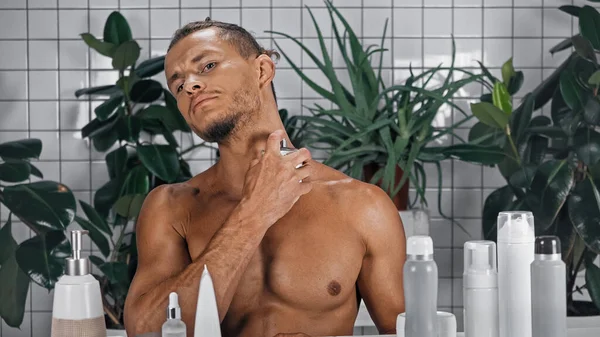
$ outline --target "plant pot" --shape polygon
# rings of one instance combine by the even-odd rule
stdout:
[[[392,200],[398,211],[402,211],[407,210],[408,206],[409,194],[409,183],[408,178],[400,190],[392,199]],[[364,178],[366,182],[370,182],[375,173],[382,167],[375,163],[371,163],[363,166],[363,170]],[[395,182],[394,186],[398,185],[401,179],[403,174],[403,170],[398,166],[396,166]],[[381,187],[381,180],[375,182],[375,185]]]

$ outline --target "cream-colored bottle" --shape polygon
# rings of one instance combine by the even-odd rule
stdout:
[[[88,258],[81,258],[81,249],[82,235],[89,231],[73,230],[71,234],[73,256],[66,259],[66,269],[65,274],[58,281],[55,286],[52,316],[51,337],[106,337],[107,334],[99,282],[90,274]]]

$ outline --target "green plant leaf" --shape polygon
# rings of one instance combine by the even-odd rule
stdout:
[[[40,231],[46,231],[50,229],[59,229],[64,230],[70,224],[74,217],[76,209],[76,203],[74,195],[69,188],[62,184],[50,181],[38,181],[40,182],[28,183],[4,187],[4,203],[6,207],[28,225]]]
[[[588,80],[588,84],[596,86],[600,85],[600,70],[597,70],[592,74]]]
[[[540,108],[546,104],[553,96],[560,82],[560,77],[563,72],[569,65],[573,59],[576,53],[571,53],[567,59],[556,69],[539,85],[532,91],[532,94],[535,98],[535,102],[534,111]]]
[[[118,139],[122,141],[135,142],[138,140],[142,127],[142,121],[136,116],[128,115],[120,118],[116,126],[116,130],[118,137]]]
[[[110,180],[97,190],[94,195],[94,207],[102,217],[107,217],[109,212],[118,199],[120,190],[124,180],[124,178],[116,178]]]
[[[118,92],[110,97],[109,99],[105,101],[94,109],[96,115],[100,121],[104,121],[108,119],[113,113],[121,104],[123,101],[123,96],[121,92]]]
[[[515,138],[517,144],[522,142],[528,126],[529,126],[533,112],[535,103],[535,97],[529,92],[525,97],[523,103],[516,109],[511,117],[510,121],[512,136],[514,140]]]
[[[545,231],[552,225],[560,210],[568,198],[570,191],[574,184],[574,173],[573,168],[565,161],[552,160],[542,163],[538,168],[532,181],[527,201],[533,212],[536,219],[536,230]]]
[[[10,159],[5,162],[0,164],[0,181],[15,183],[24,181],[28,179],[31,173],[30,169],[30,165],[27,161],[21,160]]]
[[[82,229],[89,231],[89,236],[91,240],[105,257],[108,257],[110,253],[110,248],[107,237],[102,233],[98,227],[87,220],[76,215],[75,221],[80,225]]]
[[[520,170],[516,170],[513,174],[509,179],[509,184],[513,187],[527,189],[529,188],[537,170],[537,166],[532,164],[527,164]]]
[[[563,40],[554,46],[548,51],[553,55],[558,52],[571,48],[573,46],[572,37],[571,37]]]
[[[6,323],[10,327],[17,328],[22,324],[24,316],[26,301],[30,283],[29,277],[19,267],[15,257],[15,253],[18,246],[12,235],[11,228],[11,214],[9,214],[7,222],[0,230],[0,316]]]
[[[586,123],[593,125],[600,126],[600,103],[597,97],[591,95],[587,100],[583,113],[583,118]]]
[[[491,73],[488,68],[483,65],[480,61],[477,61],[482,71],[488,79],[492,84],[498,81],[498,79],[494,76]]]
[[[82,133],[82,138],[94,138],[99,135],[112,132],[115,125],[116,125],[120,116],[119,114],[114,114],[106,120],[102,120],[95,118],[83,127],[81,131]]]
[[[92,140],[94,148],[99,152],[103,152],[106,151],[112,147],[118,139],[118,132],[114,129],[108,129],[105,133],[99,134],[93,137]],[[118,122],[118,120],[115,121]]]
[[[42,143],[40,139],[31,138],[29,139],[24,139],[12,141],[7,142],[0,144],[0,157],[5,160],[10,159],[27,159],[32,158],[39,159],[42,149]]]
[[[510,207],[514,198],[514,194],[509,186],[507,185],[497,189],[490,194],[486,199],[484,203],[482,218],[482,228],[484,240],[489,240],[496,241],[497,237],[497,221],[498,213],[502,211],[510,210]]]
[[[115,51],[112,61],[112,65],[114,69],[122,71],[135,64],[138,59],[140,55],[141,48],[135,40],[130,40],[132,41],[127,41],[119,45]]]
[[[171,112],[168,126],[171,131],[180,130],[184,132],[191,132],[190,128],[183,116],[179,110],[175,97],[167,90],[163,88],[163,96],[165,101],[165,105]],[[172,128],[169,126],[177,126]]]
[[[543,161],[547,152],[549,144],[549,138],[537,135],[531,135],[528,139],[527,146],[523,154],[523,158],[526,163],[539,164]]]
[[[116,85],[104,85],[102,86],[93,87],[87,88],[79,89],[75,92],[75,96],[78,98],[81,96],[85,95],[94,96],[110,96],[115,94],[120,91],[120,88]]]
[[[559,90],[557,90],[552,100],[551,107],[551,114],[553,123],[561,127],[567,135],[573,135],[579,126],[581,120],[581,116],[568,107],[563,98],[563,96]]]
[[[130,195],[125,195],[119,198],[115,204],[115,211],[120,215],[129,219],[134,219],[138,216],[146,196],[145,194],[134,194],[136,195],[128,194]]]
[[[580,35],[574,35],[571,39],[576,52],[583,58],[597,64],[597,58],[594,50],[589,40]]]
[[[579,12],[579,31],[582,36],[587,39],[596,50],[600,49],[600,38],[599,34],[600,30],[600,13],[593,7],[586,5],[581,8]]]
[[[515,70],[513,66],[513,58],[511,57],[502,65],[501,70],[502,77],[504,85],[508,85],[508,84],[510,80],[515,74]]]
[[[161,121],[168,129],[173,131],[185,129],[184,125],[188,126],[184,119],[180,118],[181,115],[178,111],[176,112],[166,106],[153,104],[154,105],[150,105],[143,110],[139,112],[136,116],[143,120],[149,119],[152,120],[152,119]]]
[[[126,146],[122,146],[112,151],[105,156],[105,160],[107,165],[107,169],[109,174],[109,178],[112,179],[122,176],[124,172],[127,163],[128,155],[127,151]]]
[[[481,122],[477,122],[469,131],[468,139],[469,143],[487,146],[491,146],[494,145],[503,147],[506,138],[505,134],[500,129],[489,126]]]
[[[508,122],[508,116],[501,110],[497,107],[492,104],[485,102],[481,102],[477,103],[471,103],[471,109],[474,116],[480,121],[485,124],[499,129],[504,130]]]
[[[142,165],[138,165],[129,171],[122,188],[120,195],[127,195],[140,194],[144,195],[148,193],[150,189],[150,183],[147,169]]]
[[[59,277],[64,274],[65,259],[70,256],[71,245],[65,236],[63,230],[51,230],[36,236],[21,243],[16,251],[16,259],[20,268],[29,275],[30,279],[41,286],[48,289],[52,289]]]
[[[586,264],[586,273],[585,277],[587,289],[591,299],[598,309],[600,309],[600,267],[596,266],[593,262],[589,261]]]
[[[150,172],[164,181],[169,183],[174,181],[179,172],[179,165],[177,151],[168,145],[158,145],[150,144],[148,145],[144,145],[138,146],[136,150],[141,161]]]
[[[579,159],[589,166],[595,165],[600,159],[600,134],[592,129],[588,128],[581,128],[576,131],[573,141],[574,143],[573,145]]]
[[[569,217],[577,233],[583,240],[588,249],[596,253],[600,253],[600,226],[597,225],[600,223],[600,194],[594,181],[588,178],[577,184],[568,199],[568,207]]]
[[[127,289],[130,279],[128,272],[128,265],[123,262],[118,261],[116,262],[109,262],[103,263],[100,269],[107,279],[111,285],[115,296],[125,296],[127,293]]]
[[[492,98],[493,100],[493,105],[497,107],[501,110],[504,111],[507,116],[510,116],[512,113],[512,108],[511,97],[507,90],[505,85],[501,82],[496,82],[494,85]]]
[[[84,201],[80,200],[79,199],[79,203],[83,211],[87,218],[94,226],[94,227],[111,236],[113,235],[112,231],[107,223],[93,207]]]
[[[80,35],[86,44],[91,48],[95,50],[102,55],[112,58],[116,49],[115,45],[111,43],[101,41],[91,34],[87,33],[80,34]]]
[[[139,81],[135,83],[131,90],[130,95],[131,100],[138,103],[151,103],[160,98],[160,97],[163,92],[163,88],[161,83],[154,80],[149,79],[145,79]]]
[[[524,82],[524,73],[521,71],[517,71],[513,77],[511,77],[507,86],[507,90],[510,95],[515,95],[521,88]]]
[[[579,12],[581,9],[582,8],[578,6],[568,5],[563,5],[559,7],[559,10],[576,17],[579,17]]]
[[[108,42],[118,46],[128,41],[132,40],[132,35],[130,27],[125,18],[122,14],[117,11],[113,11],[108,17],[105,23],[103,34],[103,38],[105,42]]]
[[[164,71],[164,63],[166,55],[161,56],[145,60],[136,66],[135,72],[139,78],[151,77],[163,71]]]
[[[574,111],[578,111],[582,110],[585,105],[586,101],[586,97],[584,89],[577,83],[576,75],[572,69],[566,69],[562,74],[560,78],[560,90],[562,94],[564,100],[568,107]]]

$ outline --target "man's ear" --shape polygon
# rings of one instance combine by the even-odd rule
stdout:
[[[269,85],[272,81],[275,75],[275,65],[273,61],[269,56],[265,54],[261,54],[255,60],[259,77],[259,84],[261,89]]]

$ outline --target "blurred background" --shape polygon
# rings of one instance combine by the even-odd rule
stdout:
[[[573,53],[597,67],[591,60],[599,46],[594,40],[575,51],[569,38],[581,32],[576,10],[585,5],[596,7],[596,3],[580,0],[334,0],[335,11],[322,0],[0,0],[0,145],[0,156],[12,166],[0,171],[2,195],[0,213],[5,249],[0,248],[0,297],[1,337],[49,337],[53,296],[52,288],[62,270],[70,237],[65,229],[88,228],[84,255],[92,255],[93,271],[102,281],[109,327],[119,328],[128,283],[135,268],[134,219],[146,193],[159,184],[181,180],[206,170],[219,158],[214,146],[191,134],[164,91],[165,80],[161,62],[174,31],[186,23],[207,18],[239,24],[254,34],[262,45],[285,54],[278,63],[274,82],[280,110],[290,130],[304,122],[323,134],[335,131],[295,116],[310,116],[313,111],[329,111],[336,103],[308,83],[300,74],[331,91],[331,79],[311,58],[302,45],[322,60],[320,42],[325,42],[337,79],[356,97],[383,90],[363,83],[353,88],[350,70],[378,75],[381,55],[381,83],[387,87],[399,85],[412,88],[413,96],[405,98],[424,114],[414,117],[427,132],[427,141],[416,145],[421,154],[404,185],[410,201],[397,201],[398,210],[414,209],[426,211],[426,227],[434,241],[436,261],[439,267],[439,309],[455,313],[462,330],[462,302],[463,242],[487,237],[484,207],[489,194],[507,185],[508,173],[500,168],[505,141],[488,140],[474,144],[490,146],[469,148],[447,147],[487,134],[506,138],[502,128],[486,123],[485,116],[472,117],[472,104],[487,102],[508,114],[522,105],[528,93],[544,91],[542,85]],[[331,25],[332,16],[343,34],[343,17],[364,49],[373,44],[387,49],[371,59],[372,69],[363,71],[344,58]],[[565,251],[574,262],[596,256],[599,237],[578,236],[569,223]],[[331,166],[355,166],[347,171],[364,180],[361,167],[385,167],[388,155],[369,156],[367,151],[351,158],[338,154]],[[559,129],[550,100],[558,85],[555,79],[544,105],[535,107],[528,120],[543,115]],[[490,99],[494,78],[503,84],[509,109]],[[548,228],[558,226],[557,214],[567,214],[565,199],[553,202],[557,211],[549,210]],[[354,334],[377,332],[363,308]],[[429,83],[423,75],[410,86],[411,67],[415,76],[441,65],[447,68],[433,72]],[[331,150],[315,150],[317,160],[333,159]],[[509,202],[489,206],[492,213],[515,206]],[[133,61],[118,53],[119,48],[140,54]],[[296,147],[312,139],[298,130]],[[587,290],[574,295],[575,299],[590,300]],[[356,133],[372,125],[373,120],[353,128]],[[436,107],[418,108],[419,104],[440,102]],[[397,158],[407,158],[409,151],[400,149]],[[375,140],[362,141],[361,145],[382,145]],[[575,282],[580,285],[586,282],[583,272]],[[392,186],[402,174],[386,179]],[[427,88],[431,94],[422,94],[414,88]],[[565,97],[563,107],[575,109]],[[432,153],[423,150],[424,146],[437,147]],[[320,37],[310,14],[320,26]],[[544,150],[542,157],[556,154]],[[136,42],[122,47],[125,40]],[[577,243],[578,255],[572,252]]]

